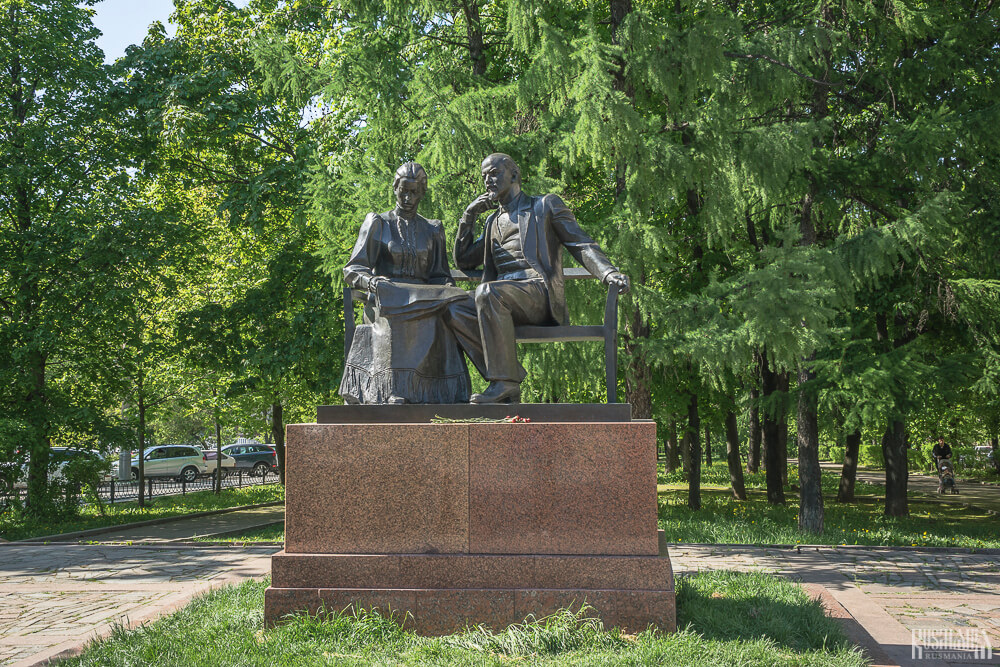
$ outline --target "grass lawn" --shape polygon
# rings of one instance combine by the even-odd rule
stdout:
[[[224,489],[218,497],[211,491],[199,491],[183,495],[156,497],[141,510],[136,503],[126,503],[104,504],[103,509],[90,504],[82,506],[80,515],[72,518],[47,520],[31,518],[10,509],[5,509],[0,516],[0,537],[9,540],[16,540],[101,527],[118,525],[197,512],[284,500],[284,487],[279,484],[268,484]]]
[[[324,623],[306,615],[297,616],[275,629],[262,631],[264,582],[253,581],[207,593],[176,613],[135,630],[116,630],[110,638],[89,646],[81,656],[65,661],[65,665],[342,665],[567,665],[686,665],[699,666],[806,665],[847,667],[865,665],[863,658],[844,639],[835,621],[825,617],[820,606],[795,585],[767,574],[715,572],[677,578],[678,621],[682,631],[670,635],[651,630],[633,636],[603,629],[599,622],[564,612],[497,633],[478,628],[445,637],[424,638],[402,630],[396,623],[376,613],[366,613],[357,619],[332,614]]]
[[[702,509],[695,511],[687,509],[687,491],[668,491],[659,495],[659,523],[670,542],[730,543],[737,544],[808,544],[902,546],[936,546],[982,548],[1000,548],[1000,519],[985,512],[952,504],[913,500],[909,503],[911,514],[909,518],[891,519],[884,516],[882,498],[867,497],[850,504],[837,504],[830,496],[825,499],[825,532],[821,535],[803,535],[797,529],[798,497],[791,494],[786,495],[787,505],[777,506],[768,504],[763,493],[755,491],[749,493],[750,499],[745,502],[734,501],[730,491],[702,490]]]
[[[680,473],[660,474],[659,523],[670,542],[728,543],[739,544],[848,544],[890,546],[936,546],[982,548],[1000,548],[1000,518],[983,511],[935,501],[933,497],[918,493],[910,493],[910,518],[892,519],[883,516],[884,487],[860,482],[856,486],[856,503],[842,504],[834,502],[840,472],[823,470],[825,532],[818,536],[803,536],[797,529],[798,493],[786,491],[786,506],[768,505],[763,490],[765,486],[763,473],[746,476],[749,500],[744,502],[733,501],[726,466],[722,464],[703,468],[702,509],[695,511],[688,509],[686,484],[682,484]],[[798,479],[793,466],[789,471],[789,479]]]
[[[1000,484],[1000,473],[995,470],[981,469],[972,469],[964,468],[955,474],[960,484],[962,481],[986,482],[992,484]]]
[[[278,524],[250,530],[234,536],[216,537],[196,537],[193,541],[206,542],[247,542],[251,543],[258,542],[283,542],[284,538],[284,522]]]

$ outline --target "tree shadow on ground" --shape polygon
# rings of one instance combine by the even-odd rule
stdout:
[[[688,627],[708,639],[723,640],[753,640],[763,637],[769,638],[779,645],[797,651],[824,649],[847,641],[836,622],[826,616],[820,603],[795,584],[774,575],[756,572],[701,572],[696,576],[678,576],[676,586],[678,628]]]

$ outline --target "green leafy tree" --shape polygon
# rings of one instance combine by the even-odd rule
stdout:
[[[99,33],[92,25],[90,4],[58,0],[4,0],[0,5],[0,289],[0,381],[4,418],[20,450],[29,457],[28,499],[33,512],[44,512],[47,504],[49,448],[52,438],[65,431],[99,432],[110,424],[103,413],[117,380],[106,363],[115,334],[111,313],[131,295],[122,269],[153,240],[124,206],[129,199],[133,144],[121,138],[130,128],[122,93],[94,41]]]
[[[284,470],[283,417],[288,406],[296,418],[312,411],[317,395],[328,394],[342,360],[342,345],[331,340],[340,320],[328,278],[320,272],[314,228],[304,210],[302,189],[313,144],[302,122],[302,106],[265,87],[250,50],[257,35],[279,29],[273,23],[284,19],[275,2],[254,2],[242,10],[223,0],[180,2],[173,18],[179,27],[173,38],[155,27],[141,49],[131,49],[127,63],[137,88],[144,91],[145,113],[161,128],[156,177],[165,191],[196,183],[204,199],[187,201],[181,210],[202,219],[206,227],[203,265],[191,285],[214,284],[189,302],[180,316],[180,344],[203,372],[221,373],[234,379],[221,391],[230,400],[243,393],[254,397],[264,408],[250,412],[270,414],[270,436],[277,445],[280,470]]]

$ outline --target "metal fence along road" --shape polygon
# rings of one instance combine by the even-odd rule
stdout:
[[[189,492],[201,491],[214,489],[214,478],[210,476],[203,476],[190,483],[171,478],[147,478],[145,482],[144,497],[149,498],[185,494]],[[137,501],[139,485],[137,481],[125,481],[113,480],[99,485],[97,489],[98,495],[102,501],[111,503]],[[278,484],[279,478],[277,472],[271,471],[262,476],[255,475],[249,470],[238,469],[228,474],[222,481],[222,488],[233,488],[256,485]],[[13,502],[24,502],[26,498],[26,488],[16,488],[0,492],[0,507],[7,507]],[[80,495],[81,504],[88,501],[84,494]]]

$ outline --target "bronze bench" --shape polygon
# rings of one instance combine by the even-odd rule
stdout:
[[[604,320],[602,325],[524,325],[515,327],[515,336],[518,343],[530,343],[603,341],[605,350],[607,403],[617,403],[617,339],[618,317],[617,312],[618,290],[609,285],[605,307]],[[345,359],[349,352],[356,326],[354,302],[366,302],[367,294],[363,291],[345,287],[344,292],[345,345]],[[479,282],[482,271],[466,271],[452,270],[451,275],[456,282]],[[582,279],[597,279],[585,268],[566,268],[563,275],[567,280]]]

